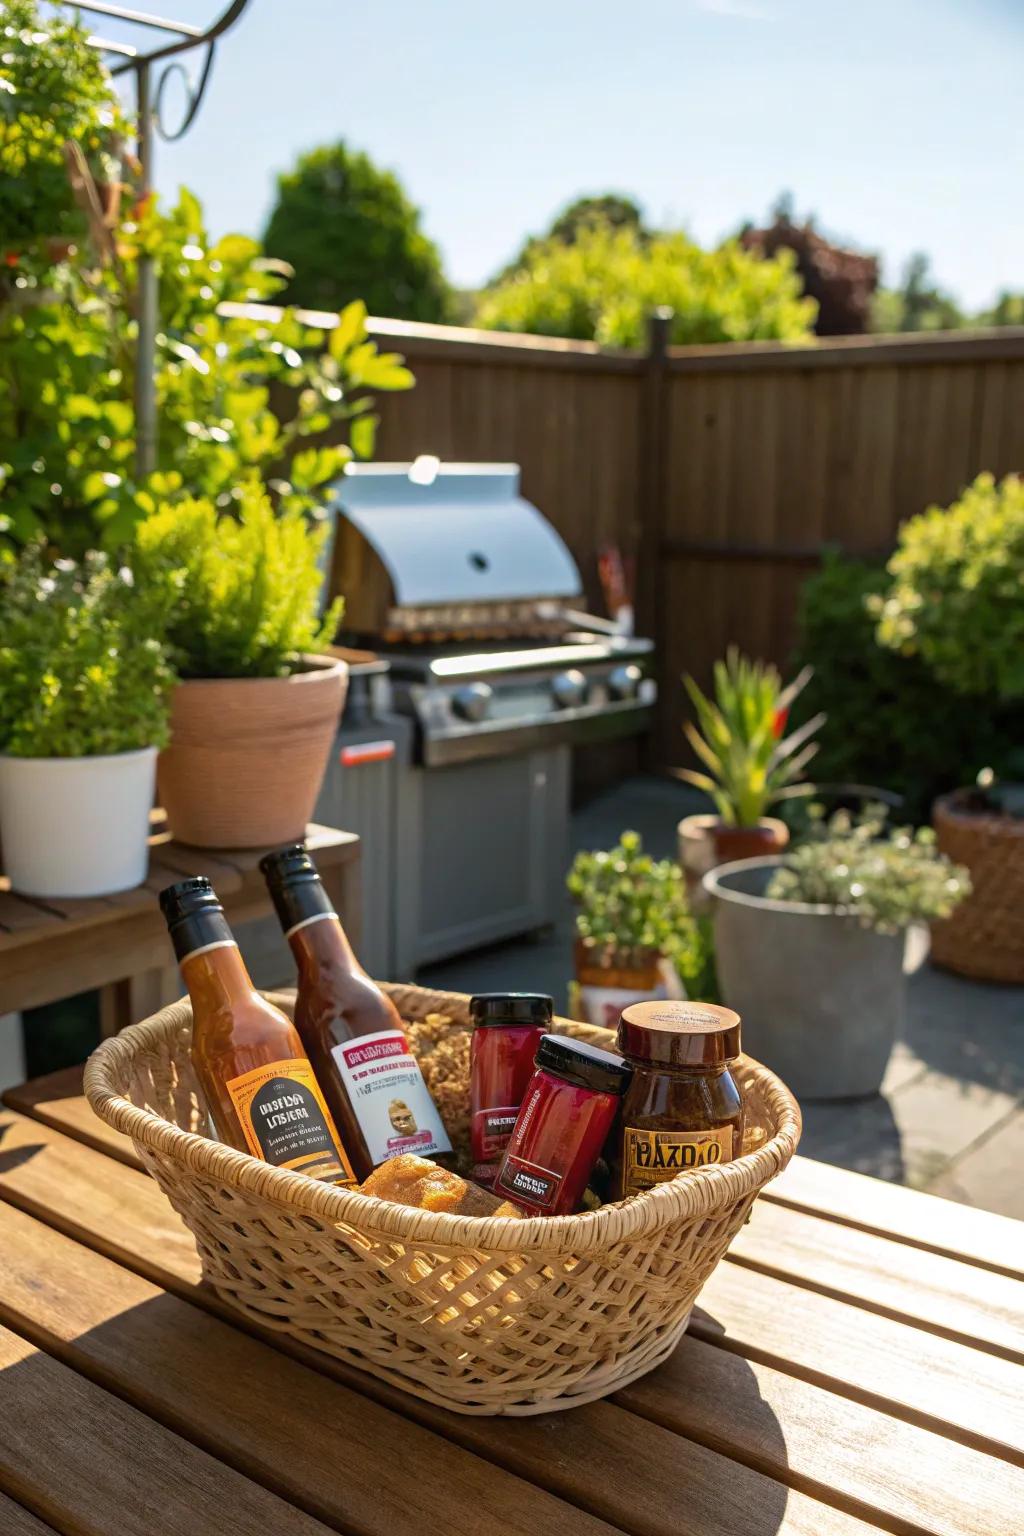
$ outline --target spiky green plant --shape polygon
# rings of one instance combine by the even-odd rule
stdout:
[[[714,667],[714,701],[707,697],[689,674],[682,679],[696,711],[697,723],[686,721],[683,727],[689,743],[709,772],[682,769],[681,776],[710,795],[724,825],[742,827],[755,827],[780,791],[797,780],[818,749],[811,738],[826,720],[821,712],[784,737],[790,706],[813,674],[807,666],[785,688],[776,667],[747,659],[733,645]]]

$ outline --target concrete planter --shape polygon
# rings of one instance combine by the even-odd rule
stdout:
[[[905,1013],[906,971],[923,957],[920,925],[899,936],[876,934],[827,906],[769,900],[763,894],[780,861],[778,857],[739,860],[708,872],[702,884],[713,904],[717,968],[724,1001],[742,1015],[744,1049],[778,1073],[800,1099],[843,1099],[867,1096],[878,1092]]]

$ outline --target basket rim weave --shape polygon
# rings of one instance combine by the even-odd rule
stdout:
[[[119,1089],[136,1054],[153,1048],[191,1022],[192,1008],[187,997],[102,1043],[89,1058],[84,1073],[84,1092],[99,1118],[134,1141],[187,1167],[190,1171],[287,1208],[290,1213],[353,1228],[367,1228],[402,1243],[514,1253],[538,1250],[578,1255],[650,1237],[677,1222],[711,1215],[755,1192],[781,1171],[794,1153],[801,1132],[801,1113],[793,1095],[773,1072],[748,1056],[742,1058],[744,1075],[757,1081],[776,1123],[775,1133],[761,1146],[728,1163],[701,1169],[658,1185],[626,1201],[608,1204],[593,1212],[553,1217],[495,1218],[426,1211],[323,1184],[300,1173],[277,1168],[200,1135],[182,1130],[153,1112],[133,1105]],[[422,996],[437,1010],[464,1012],[469,994],[384,985],[402,1012],[402,1001]],[[552,1031],[607,1044],[614,1041],[613,1033],[556,1016]],[[271,1000],[291,1003],[291,995],[270,993]]]
[[[1010,841],[1024,838],[1024,818],[1012,817],[994,810],[974,810],[965,802],[972,791],[968,788],[961,788],[938,797],[932,807],[933,821],[942,822],[960,831],[973,833],[975,837]]]

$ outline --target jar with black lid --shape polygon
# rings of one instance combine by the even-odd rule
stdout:
[[[715,1005],[682,1001],[647,1001],[623,1010],[618,1030],[618,1047],[634,1071],[611,1142],[612,1198],[626,1198],[680,1174],[731,1160],[742,1153],[743,1100],[730,1068],[740,1053],[740,1017],[733,1010]]]
[[[472,996],[469,1007],[473,1028],[470,1068],[471,1151],[473,1160],[472,1178],[488,1187],[493,1183],[534,1069],[534,1060],[542,1035],[550,1028],[553,1016],[553,1000],[549,995],[530,993],[488,993]]]

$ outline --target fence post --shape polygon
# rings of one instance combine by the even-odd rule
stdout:
[[[669,306],[659,306],[648,316],[648,340],[640,399],[640,439],[641,451],[639,499],[639,526],[636,596],[638,632],[652,636],[656,645],[655,669],[659,684],[659,717],[654,737],[646,746],[647,767],[658,764],[663,755],[664,729],[661,717],[664,680],[660,674],[665,654],[664,582],[661,570],[667,486],[668,432],[667,351],[674,312]]]

